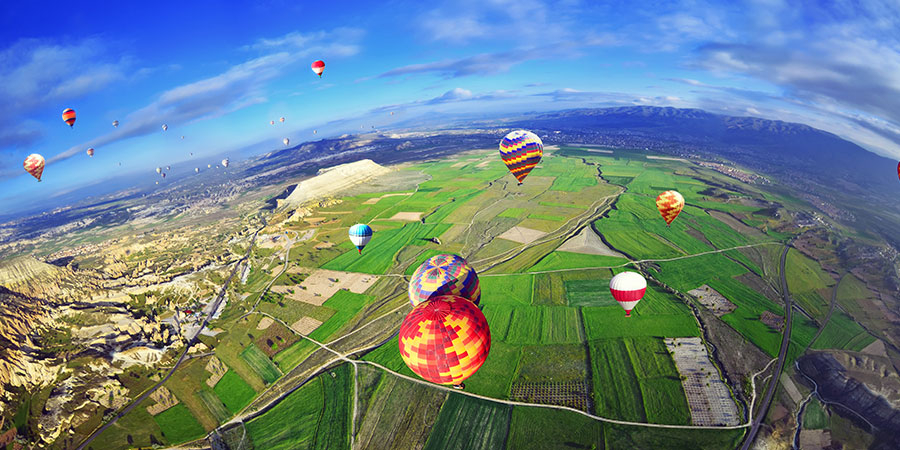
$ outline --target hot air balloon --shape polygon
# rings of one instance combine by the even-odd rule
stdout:
[[[311,67],[312,71],[318,75],[320,77],[321,77],[324,71],[324,69],[325,65],[323,61],[319,60],[312,62]]]
[[[673,190],[662,192],[656,199],[656,204],[668,227],[670,225],[683,209],[685,203],[681,194]]]
[[[501,141],[499,147],[502,160],[521,185],[525,178],[540,161],[543,153],[543,144],[540,138],[533,133],[523,130],[517,130],[506,135]]]
[[[897,167],[898,173],[898,177],[900,177],[900,163],[898,163],[898,169]]]
[[[161,172],[161,177],[164,178],[166,177],[166,173],[164,171],[162,174]]]
[[[118,120],[114,120],[112,123],[113,126],[117,128],[119,124],[119,121]]]
[[[157,174],[160,174],[162,172],[162,168],[161,167],[157,167],[155,170]]]
[[[118,162],[118,166],[121,166],[122,165],[121,162]]]
[[[159,183],[159,181],[156,181],[155,184],[158,185]]]
[[[289,138],[284,138],[283,141],[284,145],[287,146],[288,146],[290,141]]]
[[[393,116],[394,114],[393,110],[392,112],[391,110],[390,115]]]
[[[166,171],[170,170],[170,166],[166,166],[165,170],[168,170]]]
[[[368,243],[370,241],[374,231],[366,224],[355,224],[349,230],[349,237],[351,241],[357,248],[360,255],[362,250]]]
[[[163,131],[166,131],[168,128],[167,124],[163,124],[162,127]]]
[[[467,299],[453,295],[435,297],[430,301],[417,305],[404,319],[399,332],[399,351],[404,362],[411,370],[424,379],[434,383],[448,385],[459,385],[477,371],[485,361],[490,351],[491,339],[489,327],[484,315],[479,308]]]
[[[230,162],[228,158],[224,158],[221,163],[223,167],[227,168]]]
[[[286,122],[285,121],[285,117],[282,117],[278,120],[282,123]]]
[[[275,121],[273,120],[271,120],[270,123],[272,125],[274,125]]]
[[[181,140],[184,140],[185,136],[182,135],[181,138]]]
[[[45,161],[43,157],[39,154],[31,154],[23,161],[23,166],[26,171],[33,176],[40,182],[41,178],[45,165]]]
[[[626,317],[630,317],[630,312],[644,296],[647,285],[646,281],[640,274],[633,272],[623,272],[614,276],[610,281],[610,290],[613,296],[619,304],[626,312]]]
[[[76,114],[74,110],[70,108],[65,108],[62,114],[62,118],[66,124],[73,128],[76,118]]]
[[[317,130],[314,130],[313,133],[316,134],[317,134]]]
[[[208,164],[207,167],[210,168],[211,168],[211,164]]]
[[[478,305],[481,295],[479,281],[477,274],[464,258],[456,255],[446,254],[440,254],[427,259],[415,272],[410,281],[408,292],[411,303],[415,306],[440,295],[457,295],[467,299]]]
[[[195,172],[198,173],[199,173],[200,170],[198,166],[196,169],[195,167]]]
[[[88,148],[86,152],[87,153],[89,157],[91,157],[93,156],[95,152],[93,148]]]

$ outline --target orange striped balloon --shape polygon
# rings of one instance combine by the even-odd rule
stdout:
[[[73,128],[76,118],[76,114],[74,110],[70,108],[65,108],[62,114],[62,118],[66,124]]]
[[[681,194],[673,190],[662,192],[656,199],[656,204],[663,218],[666,222],[667,226],[670,225],[683,209],[685,203]]]

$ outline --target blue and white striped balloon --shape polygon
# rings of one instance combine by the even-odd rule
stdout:
[[[357,248],[360,254],[362,250],[368,243],[370,241],[374,231],[367,224],[355,224],[349,230],[349,237],[351,241]]]

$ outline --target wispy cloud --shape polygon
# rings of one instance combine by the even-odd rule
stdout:
[[[378,78],[385,78],[418,74],[434,74],[447,79],[476,75],[492,75],[509,71],[513,67],[528,61],[539,59],[572,56],[576,48],[575,44],[558,44],[560,45],[517,49],[503,52],[487,53],[456,59],[446,59],[441,61],[403,66],[380,74]]]
[[[261,39],[246,50],[281,50],[256,57],[231,67],[223,73],[170,89],[160,94],[156,100],[123,118],[119,127],[108,134],[72,147],[48,159],[48,163],[64,160],[80,154],[87,146],[101,147],[119,141],[158,132],[163,122],[174,127],[195,121],[218,117],[266,101],[265,89],[268,83],[281,75],[300,61],[302,57],[326,48],[343,55],[350,55],[360,50],[356,41],[363,33],[356,29],[343,28],[332,32],[319,32],[307,34],[291,33],[279,38]]]
[[[464,0],[440,2],[418,18],[420,33],[428,39],[454,44],[465,44],[478,40],[489,39],[494,42],[504,42],[516,45],[536,45],[570,39],[576,27],[579,8],[576,2],[564,0],[556,1],[526,0]]]

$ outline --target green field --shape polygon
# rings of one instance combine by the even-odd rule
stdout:
[[[163,435],[170,444],[176,444],[199,438],[206,434],[205,430],[189,411],[187,407],[182,404],[178,404],[152,417],[162,431]]]
[[[240,353],[240,357],[261,377],[266,384],[268,384],[276,380],[281,376],[281,372],[263,351],[253,344],[250,344],[245,350]]]
[[[232,370],[228,370],[224,376],[218,382],[213,389],[215,393],[232,414],[236,414],[248,404],[254,398],[256,394],[252,388]]]
[[[528,272],[535,272],[564,269],[581,268],[610,267],[619,267],[628,261],[624,258],[599,255],[591,255],[560,251],[554,251],[543,258],[534,265],[526,270]]]
[[[813,397],[804,409],[803,420],[803,428],[811,430],[829,428],[829,419],[821,403]]]
[[[533,275],[506,275],[504,276],[481,276],[479,280],[482,298],[484,299],[484,305],[529,305],[532,303]]]
[[[689,309],[681,301],[651,285],[647,290],[645,296],[632,312],[630,317],[625,317],[625,312],[612,297],[606,280],[606,288],[595,293],[596,302],[607,306],[582,307],[585,328],[589,340],[625,337],[653,336],[664,337],[678,337],[699,336],[700,332],[695,319]],[[574,299],[582,298],[586,295],[585,291],[579,291]],[[599,282],[595,286],[600,290],[605,285]],[[584,283],[578,287],[585,287]]]
[[[301,339],[290,346],[273,357],[273,360],[276,364],[283,372],[287,372],[298,364],[311,354],[319,346],[307,340]]]
[[[544,214],[529,214],[528,218],[538,219],[559,222],[565,221],[566,219],[565,217],[561,216],[550,215]]]
[[[232,416],[226,407],[215,393],[207,388],[204,388],[197,391],[196,394],[213,415],[219,423],[222,423]]]
[[[602,416],[633,421],[648,421],[652,423],[690,424],[690,414],[678,372],[662,340],[658,338],[595,339],[590,342],[591,359],[596,413]]]
[[[779,316],[784,316],[784,309],[770,300],[736,280],[732,278],[723,278],[709,281],[709,286],[717,291],[738,307],[734,311],[720,318],[748,340],[756,345],[770,356],[776,356],[780,347],[782,338],[782,331],[773,329],[759,320],[763,311],[769,311]]]
[[[339,290],[322,305],[337,311],[334,314],[311,333],[310,338],[323,342],[327,340],[333,334],[345,326],[367,303],[373,300],[372,296],[354,293],[347,290]]]
[[[373,227],[375,232],[370,242],[360,255],[352,245],[346,245],[349,241],[344,242],[348,250],[344,253],[321,266],[326,269],[377,274],[386,274],[394,262],[394,256],[405,247],[412,244],[422,242],[420,238],[430,238],[442,235],[451,226],[447,224],[423,224],[419,222],[410,222],[397,229],[378,230],[378,226]]]
[[[817,349],[840,349],[856,351],[860,351],[868,345],[874,342],[875,338],[869,334],[854,320],[840,310],[835,310],[828,323],[817,340],[812,344],[812,348]]]
[[[572,412],[545,408],[515,406],[512,412],[512,419],[510,423],[507,449],[542,450],[549,448],[547,443],[555,443],[560,444],[561,448],[584,449],[605,449],[603,423]]]
[[[512,218],[516,219],[522,217],[526,212],[526,208],[508,208],[504,210],[504,211],[497,215],[497,217],[503,217]]]
[[[300,448],[315,449],[349,449],[350,423],[350,410],[352,399],[352,381],[349,364],[345,364],[316,377],[288,396],[270,411],[246,424],[246,430],[255,448],[271,450],[291,450]]]
[[[440,413],[425,446],[425,450],[489,450],[502,448],[509,430],[510,406],[461,395],[451,394],[441,408]]]

